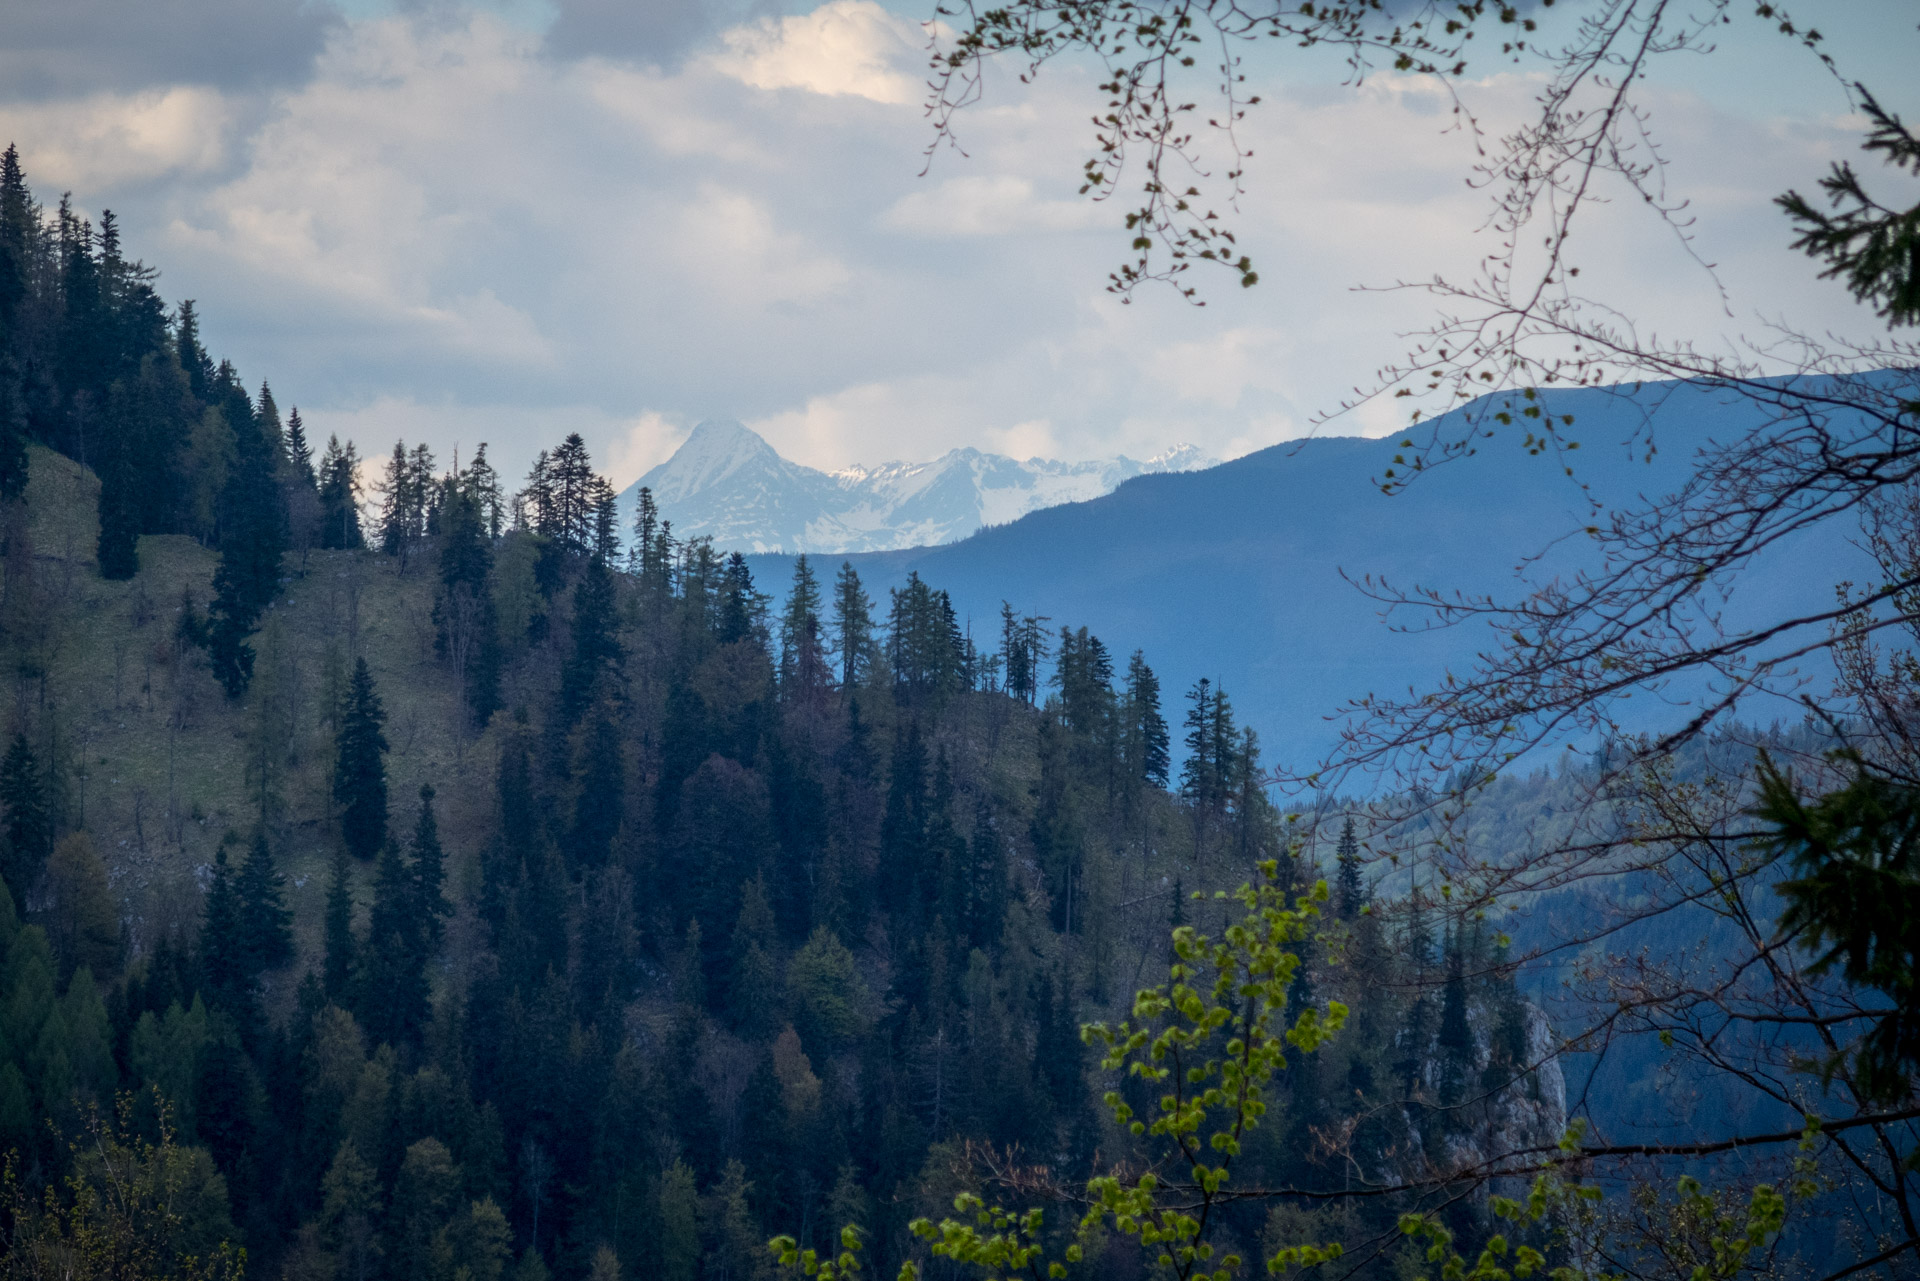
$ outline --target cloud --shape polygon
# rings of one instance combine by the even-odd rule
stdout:
[[[396,394],[346,406],[298,402],[309,437],[317,447],[331,435],[358,442],[363,455],[376,464],[390,452],[395,441],[427,445],[442,467],[470,460],[475,449],[484,443],[490,461],[510,488],[516,488],[530,469],[536,449],[553,444],[576,432],[583,437],[597,466],[624,486],[654,463],[665,459],[685,433],[656,413],[627,417],[610,414],[595,406],[572,404],[528,405],[473,405],[453,400],[427,401]],[[284,406],[291,403],[278,380],[275,391]]]
[[[915,190],[899,199],[881,215],[880,225],[891,230],[931,237],[954,236],[1013,235],[1087,229],[1100,225],[1105,211],[1085,199],[1041,199],[1030,178],[1000,173],[996,175],[968,175],[947,179],[930,189]]]
[[[88,209],[112,188],[129,250],[160,266],[167,298],[197,297],[213,349],[376,454],[401,433],[439,449],[488,438],[503,469],[520,475],[535,449],[574,429],[624,479],[660,459],[693,421],[723,414],[750,422],[790,457],[819,466],[931,457],[960,444],[1065,457],[1148,456],[1185,439],[1221,457],[1298,434],[1400,352],[1432,308],[1422,294],[1354,293],[1352,287],[1475,269],[1487,197],[1463,183],[1478,154],[1427,85],[1398,78],[1284,85],[1247,119],[1241,138],[1255,150],[1235,226],[1263,272],[1256,290],[1197,268],[1205,309],[1150,289],[1124,307],[1101,287],[1127,253],[1121,203],[1094,206],[1076,193],[1099,75],[1091,67],[1053,66],[1031,87],[998,80],[960,122],[969,154],[941,151],[924,178],[920,29],[865,0],[834,0],[805,14],[744,20],[670,58],[648,59],[610,41],[585,57],[560,37],[575,8],[564,1],[548,37],[536,25],[447,8],[333,22],[307,70],[270,94],[194,83],[93,90],[0,107],[44,196],[70,184]],[[1702,198],[1701,255],[1719,262],[1744,303],[1827,325],[1855,315],[1843,293],[1786,254],[1769,198],[1852,147],[1849,128],[1815,118],[1761,122],[1674,91],[1656,103],[1674,129],[1674,176]],[[1699,269],[1625,203],[1597,208],[1576,242],[1580,253],[1609,263],[1622,302],[1673,332],[1711,332],[1726,322]],[[1512,76],[1470,86],[1491,135],[1525,113],[1536,85]],[[1392,431],[1406,405],[1380,402],[1328,430]]]
[[[234,113],[220,93],[202,87],[180,86],[127,94],[97,94],[56,103],[0,103],[0,136],[30,144],[30,182],[49,190],[72,190],[97,196],[126,185],[171,176],[199,178],[219,168],[227,160]]]
[[[304,79],[328,34],[341,20],[330,4],[301,0],[8,0],[0,26],[0,99],[17,102],[109,92],[121,94],[154,86],[195,85],[251,89],[297,82]]]
[[[705,37],[752,12],[745,4],[731,4],[718,0],[556,0],[557,15],[547,34],[548,47],[554,54],[567,58],[591,57],[630,60],[650,65],[673,64]]]
[[[628,423],[624,435],[616,436],[610,443],[603,469],[617,489],[623,489],[655,466],[668,460],[690,433],[690,428],[658,412],[647,412]]]
[[[713,58],[713,65],[749,86],[765,90],[798,89],[829,96],[855,96],[890,105],[916,103],[924,94],[919,80],[901,70],[903,65],[924,61],[920,29],[868,0],[830,0],[806,15],[762,19],[730,29],[721,36],[723,51]]]

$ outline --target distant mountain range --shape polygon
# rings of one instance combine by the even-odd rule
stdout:
[[[1481,626],[1422,631],[1423,613],[1403,610],[1389,617],[1344,576],[1383,575],[1398,589],[1421,585],[1514,597],[1516,565],[1534,555],[1533,575],[1567,574],[1591,562],[1588,497],[1611,506],[1675,488],[1708,439],[1730,440],[1758,426],[1758,407],[1729,394],[1671,382],[1626,389],[1555,390],[1541,393],[1549,413],[1572,413],[1581,445],[1571,479],[1552,456],[1530,457],[1516,432],[1481,443],[1477,455],[1440,466],[1394,497],[1382,493],[1376,480],[1391,464],[1400,439],[1320,438],[1278,445],[1205,470],[1135,478],[1095,500],[1040,510],[950,545],[850,556],[884,615],[887,595],[913,572],[949,595],[978,643],[997,647],[1001,601],[1094,631],[1120,659],[1138,647],[1161,676],[1177,727],[1181,692],[1203,675],[1225,686],[1243,722],[1258,730],[1270,760],[1309,765],[1334,743],[1341,704],[1368,693],[1390,697],[1464,671],[1498,637]],[[1728,607],[1729,622],[1828,608],[1836,581],[1874,579],[1844,520],[1778,546],[1742,572]],[[762,589],[784,597],[793,557],[769,555],[749,558]],[[1668,726],[1684,712],[1661,698],[1641,698],[1624,710],[1636,724]],[[1650,423],[1661,447],[1653,461],[1626,442]],[[1748,716],[1799,718],[1798,707],[1750,708]],[[840,556],[817,566],[829,578]]]
[[[721,549],[754,552],[850,553],[946,544],[1044,508],[1100,497],[1136,476],[1196,470],[1218,463],[1188,444],[1143,462],[1128,458],[1072,463],[1041,459],[1017,460],[972,449],[956,449],[930,462],[897,462],[825,472],[785,460],[759,435],[736,421],[709,421],[700,423],[672,457],[644,475],[620,495],[621,510],[630,518],[640,487],[648,487],[679,538],[710,536]]]

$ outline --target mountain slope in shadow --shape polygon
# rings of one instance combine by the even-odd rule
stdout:
[[[1465,671],[1496,638],[1484,625],[1425,631],[1428,615],[1405,607],[1390,614],[1352,582],[1370,574],[1394,585],[1518,597],[1522,565],[1536,580],[1592,563],[1593,500],[1607,509],[1674,488],[1703,443],[1750,432],[1760,421],[1757,407],[1722,392],[1671,383],[1545,393],[1549,413],[1574,415],[1578,452],[1528,454],[1519,427],[1501,428],[1469,456],[1431,470],[1391,497],[1378,484],[1403,439],[1321,438],[1278,445],[1204,471],[1137,477],[1098,499],[1049,508],[946,546],[816,559],[823,581],[844,558],[855,564],[884,617],[886,594],[913,573],[948,592],[979,645],[996,648],[1002,600],[1101,636],[1120,665],[1138,647],[1159,674],[1177,738],[1182,692],[1203,675],[1226,687],[1243,722],[1259,731],[1269,760],[1305,767],[1336,743],[1338,710],[1360,695],[1391,697]],[[1866,562],[1835,521],[1740,574],[1728,601],[1730,620],[1825,606],[1838,580],[1866,577]],[[1633,722],[1648,728],[1677,721],[1684,691],[1627,708]],[[761,588],[784,594],[792,556],[752,557]],[[1798,715],[1788,703],[1747,708],[1749,718]],[[1486,401],[1456,413],[1485,415]]]

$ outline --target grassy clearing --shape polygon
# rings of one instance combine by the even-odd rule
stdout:
[[[56,762],[61,825],[93,832],[137,941],[198,922],[200,888],[219,843],[229,831],[248,837],[263,817],[288,881],[304,951],[316,953],[327,870],[338,837],[330,799],[333,701],[355,657],[366,657],[387,710],[391,807],[396,833],[410,830],[420,784],[433,784],[452,878],[471,876],[477,845],[491,828],[492,735],[464,733],[456,682],[433,653],[433,568],[366,553],[314,552],[303,565],[290,555],[284,590],[253,641],[258,654],[254,684],[243,700],[227,700],[199,654],[175,642],[184,594],[205,611],[217,557],[190,537],[153,535],[140,540],[140,571],[130,582],[104,582],[95,571],[97,480],[71,459],[36,447],[24,514],[15,513],[0,589],[0,658],[14,685],[8,733],[22,728],[43,758]]]

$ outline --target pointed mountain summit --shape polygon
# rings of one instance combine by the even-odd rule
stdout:
[[[783,461],[763,438],[735,420],[708,420],[700,422],[668,461],[648,473],[650,487],[660,502],[680,502],[702,492],[725,486],[742,471],[778,471]]]
[[[1196,470],[1217,464],[1192,445],[1181,445],[1144,463],[1126,457],[1074,463],[1042,459],[1018,460],[969,448],[955,449],[928,463],[896,462],[824,472],[785,460],[756,432],[732,419],[702,421],[669,459],[647,473],[620,495],[622,508],[630,517],[639,487],[648,487],[679,538],[710,536],[721,549],[754,552],[850,553],[939,545],[967,537],[984,526],[1002,524],[1039,509],[1098,497],[1141,474]]]

